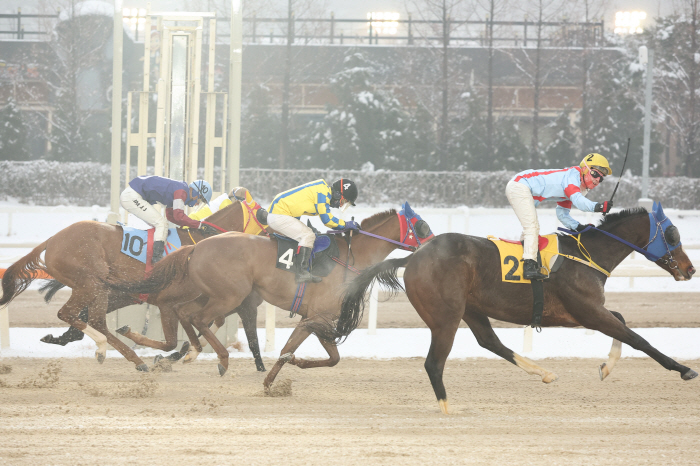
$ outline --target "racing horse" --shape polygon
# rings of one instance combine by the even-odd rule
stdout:
[[[329,367],[336,365],[340,358],[334,341],[319,340],[330,357],[323,360],[307,360],[295,357],[294,352],[311,333],[309,325],[333,319],[338,313],[348,269],[356,272],[383,259],[396,248],[412,249],[433,237],[428,224],[413,213],[407,203],[399,214],[394,209],[376,214],[362,221],[361,228],[354,236],[349,231],[343,236],[348,243],[346,248],[341,244],[336,262],[343,266],[334,268],[320,283],[306,284],[300,306],[297,292],[300,286],[295,283],[295,274],[276,267],[276,263],[284,261],[284,256],[278,256],[278,245],[275,239],[231,233],[216,236],[196,245],[183,248],[159,262],[149,277],[140,282],[110,282],[110,286],[126,293],[158,293],[159,307],[172,309],[183,320],[189,320],[204,336],[219,355],[219,374],[223,375],[228,368],[228,353],[205,324],[235,307],[254,290],[266,301],[280,308],[292,308],[297,300],[296,312],[303,317],[281,351],[281,355],[264,380],[264,389],[269,389],[279,371],[288,362],[300,368]],[[199,295],[209,297],[205,307],[191,305]],[[410,234],[404,234],[407,230],[407,211],[411,217]],[[188,353],[184,361],[197,357],[195,353]]]
[[[94,221],[81,221],[67,227],[54,235],[8,268],[2,278],[2,296],[0,300],[0,307],[10,302],[27,288],[40,272],[44,272],[54,278],[45,288],[48,292],[46,296],[49,301],[58,289],[67,286],[72,288],[71,296],[58,313],[59,318],[72,326],[65,336],[58,338],[48,335],[41,341],[61,344],[80,339],[83,333],[91,337],[97,344],[96,358],[100,364],[105,360],[107,342],[116,349],[140,371],[147,371],[148,367],[128,346],[109,332],[106,325],[106,314],[139,301],[136,296],[119,292],[104,286],[104,280],[111,276],[120,279],[145,275],[146,265],[120,252],[123,227]],[[258,371],[265,371],[260,353],[256,330],[257,307],[262,301],[261,297],[253,295],[244,304],[228,313],[239,312]],[[120,333],[139,344],[165,351],[173,350],[177,344],[177,315],[161,310],[161,321],[166,342],[154,341],[122,327]],[[208,223],[226,231],[243,231],[253,223],[249,214],[247,223],[244,214],[245,205],[237,200],[207,218]],[[197,243],[212,235],[197,229],[185,229],[177,228],[182,245]],[[191,326],[183,321],[183,326],[190,341],[198,340]],[[89,308],[87,323],[80,318],[80,312]],[[155,296],[149,296],[145,302],[159,306]]]
[[[375,279],[395,291],[403,288],[397,279],[397,268],[404,267],[404,283],[408,298],[431,331],[431,345],[424,364],[442,412],[448,414],[448,402],[442,377],[446,360],[451,349],[461,319],[468,325],[480,345],[531,374],[538,374],[546,384],[556,380],[556,375],[504,346],[495,334],[488,318],[524,325],[531,323],[533,304],[533,292],[530,286],[503,282],[501,278],[500,257],[496,245],[488,239],[449,232],[437,237],[423,248],[405,258],[386,260],[367,269],[349,285],[341,307],[341,313],[335,328],[315,332],[321,338],[341,340],[355,328],[361,319],[365,303],[365,293]],[[601,365],[599,371],[601,381],[608,375],[621,354],[621,342],[647,354],[668,370],[678,371],[683,380],[694,379],[697,373],[661,353],[640,336],[626,326],[623,315],[605,308],[604,286],[607,276],[594,268],[572,260],[564,260],[557,272],[544,282],[544,308],[541,326],[585,327],[606,334],[614,339],[608,362]],[[579,235],[559,236],[560,252],[580,258],[590,255],[589,260],[610,272],[635,249],[680,281],[689,280],[696,271],[681,246],[679,231],[664,214],[660,204],[655,204],[651,214],[641,207],[607,215],[597,228],[591,227]]]

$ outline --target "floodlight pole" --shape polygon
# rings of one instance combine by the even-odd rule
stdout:
[[[240,141],[241,103],[242,57],[242,0],[232,0],[231,18],[230,47],[229,92],[229,108],[228,113],[230,120],[230,129],[228,147],[227,173],[226,182],[227,186],[222,188],[225,192],[229,192],[235,187],[239,186]]]
[[[107,223],[116,224],[119,218],[120,175],[121,161],[121,104],[122,90],[123,48],[122,0],[114,0],[113,53],[113,64],[112,113],[111,156],[110,206],[110,211],[107,218]]]
[[[641,197],[645,199],[649,198],[649,172],[650,150],[650,137],[651,115],[652,92],[653,82],[653,66],[654,50],[650,48],[648,52],[646,81],[645,100],[644,135],[643,144],[643,159]]]

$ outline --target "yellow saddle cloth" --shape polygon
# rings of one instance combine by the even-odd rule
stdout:
[[[490,235],[487,238],[495,243],[498,248],[500,256],[500,264],[503,281],[511,283],[530,283],[531,280],[522,278],[523,266],[522,258],[523,252],[523,247],[521,243],[508,240],[503,240]],[[540,251],[543,273],[549,275],[553,267],[559,253],[558,248],[558,234],[539,236]]]

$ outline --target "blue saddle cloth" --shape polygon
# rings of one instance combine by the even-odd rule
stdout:
[[[121,246],[121,252],[132,258],[136,259],[145,264],[147,259],[148,230],[142,230],[122,225],[123,232]],[[175,228],[168,229],[168,234],[165,246],[165,255],[169,254],[180,248],[182,244]]]

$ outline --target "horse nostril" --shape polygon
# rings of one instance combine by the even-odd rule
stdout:
[[[689,277],[690,276],[692,276],[696,271],[696,270],[692,265],[688,270]]]

